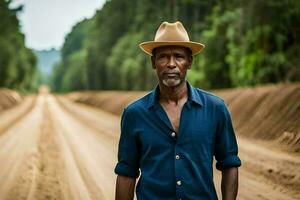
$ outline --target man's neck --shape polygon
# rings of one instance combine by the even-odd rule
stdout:
[[[180,101],[186,101],[188,96],[187,87],[187,82],[185,81],[174,87],[168,87],[163,84],[159,84],[160,91],[159,100],[162,102],[168,103],[172,103],[179,104]]]

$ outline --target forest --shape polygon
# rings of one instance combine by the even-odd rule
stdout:
[[[150,57],[141,51],[137,45],[142,42],[153,40],[158,26],[164,21],[174,22],[181,21],[187,30],[191,40],[205,44],[206,48],[198,55],[194,57],[193,67],[188,73],[188,81],[195,86],[206,89],[226,88],[261,85],[260,84],[300,81],[300,1],[288,0],[172,0],[165,1],[157,0],[107,0],[92,18],[84,20],[75,25],[66,37],[61,52],[61,59],[54,67],[51,77],[51,88],[57,92],[64,92],[76,90],[148,90],[153,88],[157,81],[150,62]],[[31,90],[38,87],[40,76],[36,66],[36,58],[31,50],[24,45],[24,36],[20,31],[20,26],[16,14],[22,10],[22,6],[13,9],[9,8],[10,0],[0,0],[0,86],[22,90]]]
[[[17,17],[17,13],[22,11],[22,6],[13,9],[9,8],[11,1],[4,0],[0,0],[0,66],[0,87],[4,87],[18,90],[24,92],[28,92],[36,90],[38,88],[40,81],[40,74],[36,66],[36,58],[32,50],[25,46],[24,35],[20,31],[20,26],[19,21]]]
[[[288,0],[194,0],[170,0],[166,1],[156,0],[151,1],[145,0],[110,0],[90,19],[86,19],[74,26],[72,31],[66,36],[62,51],[62,59],[55,67],[52,78],[53,87],[56,91],[85,90],[150,90],[157,82],[150,62],[150,58],[139,49],[138,44],[145,41],[153,40],[156,31],[161,22],[166,21],[173,22],[178,20],[182,22],[189,34],[192,41],[204,43],[206,47],[201,54],[194,57],[193,67],[188,73],[188,80],[195,86],[207,89],[252,86],[260,84],[299,81],[300,77],[300,1]]]

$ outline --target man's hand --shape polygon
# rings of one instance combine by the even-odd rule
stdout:
[[[133,200],[134,196],[134,192],[136,180],[135,178],[128,177],[120,175],[117,176],[116,187],[116,191],[115,200]]]
[[[222,170],[222,179],[221,183],[222,197],[223,200],[235,200],[237,196],[238,190],[238,168],[236,167],[231,167],[233,168],[229,168]]]

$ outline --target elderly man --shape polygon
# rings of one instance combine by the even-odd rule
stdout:
[[[237,155],[238,149],[230,115],[223,100],[215,95],[193,87],[186,80],[186,72],[192,67],[193,56],[201,51],[204,47],[202,43],[191,42],[185,29],[180,22],[171,23],[163,22],[157,31],[154,41],[146,42],[140,44],[141,49],[151,56],[152,65],[156,72],[158,79],[158,85],[152,92],[128,106],[123,113],[121,123],[121,134],[119,144],[118,161],[115,171],[117,175],[116,194],[116,200],[133,200],[136,179],[140,177],[136,189],[137,200],[173,200],[177,199],[188,200],[212,200],[217,199],[213,181],[213,155],[217,159],[216,168],[222,171],[222,181],[221,186],[223,199],[230,200],[236,199],[238,188],[238,167],[242,164]]]

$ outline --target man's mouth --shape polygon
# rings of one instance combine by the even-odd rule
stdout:
[[[164,76],[168,78],[174,78],[179,77],[179,74],[177,73],[164,73]]]

